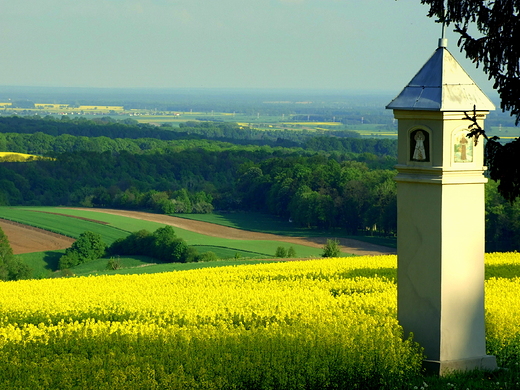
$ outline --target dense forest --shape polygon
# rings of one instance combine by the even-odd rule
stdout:
[[[165,148],[169,145],[178,145],[167,141],[182,141],[189,142],[193,145],[195,140],[217,140],[238,145],[245,145],[298,147],[315,151],[329,151],[361,153],[365,152],[396,157],[396,141],[388,139],[360,139],[358,133],[351,131],[326,131],[319,132],[302,130],[268,131],[240,126],[236,123],[222,122],[198,122],[192,121],[181,123],[179,127],[164,126],[160,127],[148,124],[139,124],[134,119],[115,120],[108,116],[91,120],[81,117],[72,120],[64,115],[60,120],[50,116],[42,118],[38,116],[28,117],[0,117],[0,150],[47,155],[53,152],[59,153],[77,151],[114,151],[127,150],[132,152]]]
[[[141,125],[128,121],[124,123],[106,119],[95,121],[7,117],[0,119],[0,150],[34,154],[51,157],[31,160],[24,163],[6,161],[0,162],[0,205],[75,205],[132,209],[145,209],[163,213],[208,213],[214,211],[250,210],[265,212],[291,220],[298,225],[312,229],[340,229],[350,234],[381,234],[392,235],[396,233],[396,187],[393,166],[396,162],[396,142],[388,139],[367,139],[355,137],[341,137],[323,134],[313,136],[297,131],[287,131],[271,136],[262,132],[263,139],[252,129],[241,129],[237,124],[206,122],[188,122],[177,128]],[[519,207],[506,202],[497,194],[495,182],[489,182],[487,190],[486,209],[488,250],[516,250],[520,244]],[[291,147],[280,145],[286,141],[291,143]]]

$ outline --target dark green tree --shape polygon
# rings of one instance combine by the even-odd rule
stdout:
[[[180,262],[184,263],[190,261],[195,261],[196,257],[187,256],[190,254],[189,247],[184,240],[180,238],[177,238],[171,242],[169,246],[169,258],[165,259],[165,261],[172,262]]]
[[[108,253],[113,256],[120,255],[143,255],[152,257],[165,262],[189,262],[198,261],[198,254],[195,248],[189,247],[183,239],[176,237],[174,230],[171,226],[164,226],[151,233],[146,230],[142,230],[135,232],[124,238],[116,240],[108,249]]]
[[[144,229],[132,233],[126,237],[115,240],[107,250],[108,254],[113,256],[120,255],[144,255],[153,257],[152,253],[154,250],[154,238],[150,232]]]
[[[184,187],[183,189],[176,191],[172,196],[173,199],[174,197],[174,212],[179,213],[190,213],[193,211],[193,207],[187,190]]]
[[[459,36],[458,45],[468,58],[474,61],[477,67],[482,65],[485,73],[492,79],[501,99],[501,109],[510,110],[512,115],[516,116],[516,123],[520,123],[520,101],[519,97],[520,83],[520,0],[503,0],[499,1],[485,0],[420,0],[424,4],[428,4],[430,8],[428,16],[438,18],[438,22],[444,22],[448,25],[453,24]],[[476,32],[470,34],[469,29]]]
[[[64,255],[59,260],[59,269],[65,269],[93,260],[103,257],[106,249],[106,245],[102,240],[101,236],[97,233],[86,231],[80,235],[78,239],[68,248],[66,250]]]
[[[29,266],[17,259],[13,256],[13,252],[7,237],[0,227],[0,279],[5,281],[10,280],[14,280],[25,279],[29,278],[31,274],[31,270]]]
[[[287,251],[284,247],[280,246],[278,246],[275,253],[275,257],[279,258],[283,258],[287,257]]]
[[[171,226],[166,226],[156,229],[152,236],[153,238],[153,249],[152,256],[163,261],[175,261],[172,258],[175,245],[176,247],[177,239],[174,230]]]
[[[489,181],[486,185],[486,221],[485,226],[486,230],[485,234],[486,240],[486,252],[509,251],[516,251],[520,250],[520,202],[516,202],[512,204],[499,195],[497,188],[497,183],[493,181]]]
[[[428,16],[437,18],[439,21],[455,27],[454,31],[459,34],[458,46],[478,67],[482,65],[483,70],[494,83],[494,87],[500,96],[502,110],[509,110],[512,116],[516,116],[516,125],[520,122],[520,0],[503,0],[499,1],[485,0],[421,0],[421,3],[430,5]],[[498,142],[498,137],[488,137],[482,129],[473,120],[472,132],[469,134],[477,137],[481,135],[487,139],[486,150],[486,161],[491,179],[499,182],[498,190],[503,197],[512,202],[520,195],[520,161],[517,157],[520,153],[520,141],[516,140],[504,145]],[[472,119],[472,115],[468,115],[468,119]]]

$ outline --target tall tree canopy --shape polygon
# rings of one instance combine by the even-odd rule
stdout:
[[[458,45],[468,58],[474,62],[477,67],[482,66],[489,79],[494,81],[494,87],[497,91],[501,100],[501,108],[505,111],[509,110],[512,116],[516,116],[516,124],[520,123],[520,0],[421,0],[422,3],[430,6],[428,16],[437,18],[448,25],[453,24],[459,36]],[[478,136],[482,134],[488,141],[486,145],[486,163],[489,169],[491,179],[500,183],[498,189],[501,195],[511,202],[520,196],[520,163],[518,157],[520,153],[520,143],[519,139],[504,145],[498,142],[498,137],[488,138],[484,131],[477,129],[472,133]]]
[[[494,83],[494,88],[498,91],[501,101],[501,109],[510,110],[512,115],[516,116],[516,123],[520,123],[520,18],[520,0],[420,0],[424,4],[428,4],[430,8],[428,16],[437,18],[448,25],[453,24],[456,32],[460,35],[458,45],[468,58],[474,61],[477,67],[483,64],[483,70]]]

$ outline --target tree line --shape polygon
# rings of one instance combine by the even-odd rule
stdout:
[[[9,146],[10,151],[54,155],[53,159],[29,161],[25,163],[0,162],[0,205],[61,205],[131,209],[144,209],[164,213],[206,213],[215,210],[242,210],[261,211],[285,218],[300,226],[319,229],[341,229],[351,234],[396,234],[396,188],[394,180],[395,144],[386,140],[363,140],[354,138],[316,137],[306,141],[307,149],[300,147],[289,148],[252,145],[239,145],[201,138],[197,139],[171,140],[147,139],[150,149],[137,147],[117,149],[116,145],[136,144],[146,139],[74,136],[66,134],[56,136],[40,133],[21,134],[0,132],[0,148]],[[519,206],[515,203],[508,203],[498,193],[495,181],[487,184],[486,213],[486,231],[489,250],[517,250],[520,245]],[[98,143],[106,140],[105,150],[84,150],[90,142]],[[66,151],[54,148],[65,140],[76,146]],[[183,127],[213,129],[213,123],[196,125],[190,124]],[[19,150],[12,150],[14,144]]]
[[[359,134],[352,131],[331,131],[282,130],[262,131],[228,122],[191,122],[181,123],[178,128],[167,125],[159,127],[147,124],[140,124],[131,119],[117,121],[109,117],[91,120],[82,117],[71,119],[65,116],[62,120],[51,117],[0,117],[0,151],[7,151],[25,153],[32,153],[40,155],[78,151],[94,151],[98,152],[126,150],[132,152],[172,148],[181,145],[202,145],[206,148],[215,147],[218,143],[210,145],[207,140],[222,141],[221,147],[236,145],[246,146],[297,147],[312,151],[335,151],[343,153],[370,153],[395,157],[397,152],[396,140],[386,139],[359,139]]]
[[[386,169],[370,169],[366,162],[352,161],[345,156],[336,159],[320,154],[308,154],[288,149],[263,148],[214,151],[197,148],[174,152],[138,154],[127,152],[76,152],[57,155],[53,160],[35,160],[24,163],[6,162],[0,163],[0,205],[77,205],[101,207],[138,208],[168,213],[183,212],[211,212],[213,208],[220,210],[258,210],[293,219],[295,223],[312,228],[335,228],[348,226],[352,233],[367,228],[391,233],[395,228],[391,215],[383,211],[392,207],[388,203],[395,188],[392,178],[393,172]]]

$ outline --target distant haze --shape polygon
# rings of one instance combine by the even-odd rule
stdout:
[[[107,88],[258,88],[383,91],[396,95],[408,82],[436,49],[441,27],[426,16],[427,7],[420,4],[420,0],[204,0],[98,0],[82,1],[60,0],[24,0],[20,1],[3,1],[0,16],[0,54],[0,86],[96,87]],[[449,48],[483,90],[489,91],[492,87],[482,72],[464,59],[456,45],[457,36],[449,31]]]

